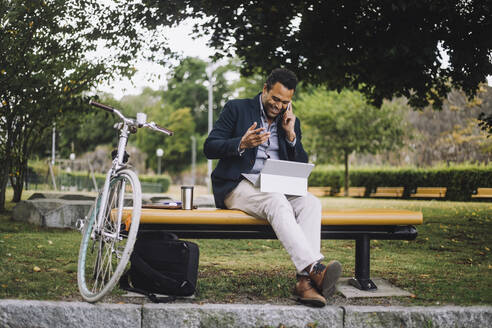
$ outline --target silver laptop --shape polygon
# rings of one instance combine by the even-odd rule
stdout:
[[[276,192],[288,195],[292,195],[303,196],[307,194],[308,178],[315,164],[280,160],[268,159],[260,173],[260,191],[265,192]]]

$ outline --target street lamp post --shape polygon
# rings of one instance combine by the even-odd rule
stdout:
[[[192,164],[191,171],[191,177],[192,185],[195,185],[196,179],[196,137],[192,135],[191,138],[192,145],[191,164]]]
[[[156,150],[156,154],[158,159],[158,168],[157,172],[159,176],[161,173],[161,159],[163,155],[163,149],[159,148]]]
[[[69,156],[70,162],[70,172],[74,172],[74,163],[76,156],[72,148],[72,151]],[[79,186],[78,179],[72,176],[70,180],[70,184],[69,189],[72,190],[72,187],[75,187],[77,191]],[[73,144],[72,142],[72,146],[73,148]]]
[[[71,152],[73,153],[70,153],[69,158],[71,162],[71,171],[74,171],[74,161],[76,157],[75,153]]]
[[[209,65],[206,69],[209,84],[208,85],[208,135],[211,131],[213,126],[213,85],[214,81],[213,76],[214,69],[213,65]],[[210,193],[211,189],[211,186],[212,160],[207,160],[207,189]]]
[[[55,152],[56,134],[56,123],[53,123],[52,134],[52,154],[51,165],[54,166],[55,164],[55,159],[56,157]]]

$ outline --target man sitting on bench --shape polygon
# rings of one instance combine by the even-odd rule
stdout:
[[[227,102],[204,145],[204,153],[208,159],[220,159],[211,176],[216,207],[241,210],[252,216],[268,220],[278,238],[289,254],[296,268],[297,274],[297,282],[295,288],[295,294],[300,302],[312,306],[324,306],[327,298],[332,296],[335,291],[335,285],[341,273],[341,264],[337,261],[331,261],[325,266],[320,261],[324,258],[320,251],[321,207],[320,201],[310,193],[305,196],[291,196],[278,193],[270,193],[260,192],[258,184],[259,174],[268,158],[301,162],[308,162],[308,157],[302,145],[300,123],[293,112],[291,102],[297,83],[297,79],[294,73],[286,69],[276,69],[268,76],[261,93],[252,99],[238,99]]]

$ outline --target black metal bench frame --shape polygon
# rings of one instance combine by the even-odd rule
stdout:
[[[342,240],[355,240],[356,244],[355,253],[355,276],[349,280],[349,283],[360,290],[375,290],[378,288],[370,278],[370,240],[415,240],[417,236],[417,229],[412,225],[322,225],[321,230],[321,239]],[[150,224],[140,224],[139,230],[143,231],[154,230],[162,230],[176,234],[180,238],[205,239],[277,239],[275,234],[270,225],[226,225],[204,224]]]

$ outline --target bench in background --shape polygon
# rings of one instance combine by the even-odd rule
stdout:
[[[331,194],[331,187],[309,187],[308,190],[310,193],[317,197],[321,197],[330,196]]]
[[[370,197],[388,197],[399,198],[403,196],[404,188],[405,187],[377,187],[376,191],[370,194]]]
[[[348,197],[364,197],[366,189],[365,187],[349,187],[348,192]],[[334,196],[340,197],[344,197],[345,195],[343,186],[342,188],[340,188],[339,192],[334,194]]]
[[[417,236],[417,230],[414,225],[423,224],[422,212],[403,210],[379,209],[335,209],[323,211],[322,216],[321,239],[355,240],[355,277],[350,280],[350,284],[362,290],[372,290],[377,288],[370,278],[370,240],[414,240]],[[181,238],[212,239],[277,239],[274,231],[266,220],[252,217],[241,211],[234,210],[208,209],[202,208],[195,210],[181,210],[146,208],[142,208],[140,223],[140,230],[163,230],[174,233]],[[123,222],[131,217],[131,208],[124,211]]]
[[[492,188],[477,188],[477,192],[471,195],[472,198],[481,199],[488,199],[492,198]]]
[[[416,192],[411,194],[410,197],[415,198],[445,198],[447,189],[446,187],[417,187],[417,188]]]

